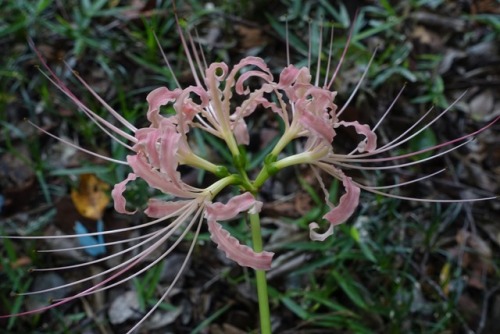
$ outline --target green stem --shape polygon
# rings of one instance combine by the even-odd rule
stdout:
[[[258,175],[253,183],[253,187],[257,189],[259,189],[269,177],[270,177],[266,166],[264,166]]]
[[[271,334],[271,328],[270,315],[266,274],[265,270],[256,270],[256,279],[258,296],[261,330],[261,334]],[[258,213],[250,214],[250,222],[252,235],[253,247],[255,252],[263,252],[263,246],[261,233],[260,218]]]

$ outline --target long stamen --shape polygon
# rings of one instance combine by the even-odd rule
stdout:
[[[80,146],[70,142],[60,137],[56,136],[49,132],[45,130],[28,120],[27,121],[28,123],[40,131],[61,142],[69,146],[86,153],[104,160],[124,165],[128,165],[128,163],[124,161],[119,160],[102,155],[89,150],[85,149]],[[45,237],[39,237],[42,238],[47,238]]]
[[[61,305],[78,298],[97,292],[99,287],[103,286],[114,279],[125,273],[129,270],[134,267],[141,262],[157,248],[153,248],[149,247],[147,250],[139,254],[139,257],[134,257],[135,261],[131,263],[126,267],[122,269],[118,272],[100,282],[89,288],[88,288],[81,292],[69,297],[63,299],[55,303],[35,310],[23,312],[18,313],[5,316],[0,316],[0,318],[27,315],[45,311]],[[108,286],[107,288],[117,285],[116,285]]]
[[[392,109],[397,101],[401,95],[406,86],[406,83],[401,89],[390,105],[379,120],[374,127],[373,126],[372,132],[375,132],[379,126],[383,121]],[[359,149],[355,148],[347,155],[350,156],[351,156],[355,154],[358,150]],[[380,151],[380,149],[379,148],[377,151],[376,149],[377,155]],[[366,138],[365,141],[366,143]]]
[[[168,57],[166,57],[166,56],[155,32],[153,32],[153,35],[155,39],[157,45],[161,53],[163,59],[168,68],[174,82],[177,88],[181,88],[181,86],[171,66],[169,60],[168,62]]]
[[[382,149],[383,151],[391,150],[410,140],[424,131],[428,128],[438,120],[445,114],[455,106],[455,104],[463,98],[467,92],[464,92],[449,106],[430,122],[411,135],[407,137],[403,140],[399,141],[399,139],[403,137],[410,131],[418,124],[430,113],[431,109],[406,131],[388,144],[383,146]]]
[[[360,158],[376,155],[393,149],[407,142],[428,128],[446,113],[464,96],[465,92],[464,92],[447,108],[431,121],[414,133],[407,137],[404,137],[421,123],[433,109],[431,108],[421,117],[406,130],[396,138],[372,152],[357,154],[352,158],[360,162],[370,162],[374,159],[364,160]],[[353,150],[349,155],[340,155],[332,154],[332,157],[338,158],[339,160],[346,161],[351,160],[349,157],[357,150]],[[463,139],[467,138],[483,131],[488,127],[494,124],[497,120],[494,121],[485,127],[475,132],[461,138]],[[457,141],[461,141],[458,139],[455,141],[445,143],[451,144]],[[437,147],[435,145],[427,150],[431,150]],[[393,156],[389,158],[384,158],[387,160],[393,160]],[[387,110],[383,117],[384,117],[388,114]],[[400,140],[401,138],[405,139]],[[397,97],[399,97],[399,93]]]
[[[165,299],[170,293],[173,287],[174,287],[184,271],[189,259],[190,259],[200,232],[201,227],[202,219],[199,219],[198,225],[194,235],[193,241],[191,243],[190,247],[182,264],[173,280],[168,288],[148,312],[144,315],[145,316],[126,333],[129,334],[136,330],[159,306]]]
[[[204,63],[200,60],[200,56],[192,36],[188,30],[187,35],[188,33],[188,39],[189,43],[191,46],[191,50],[193,51],[193,55],[195,59],[196,63],[197,68],[198,66],[199,73],[201,73],[203,77],[206,69],[206,66],[205,69],[203,65]]]
[[[347,108],[359,89],[362,83],[368,72],[377,52],[378,48],[376,48],[373,53],[367,65],[366,64],[366,68],[358,82],[353,91],[344,105],[337,113],[337,117],[339,117],[346,109]]]
[[[92,115],[96,118],[103,124],[109,128],[130,141],[135,142],[136,139],[120,129],[103,119],[88,108],[77,98],[52,70],[48,65],[38,49],[36,48],[32,39],[28,37],[28,42],[30,46],[36,53],[44,68],[49,72],[50,76],[49,76],[42,72],[41,73],[46,77],[60,90],[74,102],[88,116]],[[90,86],[73,71],[76,76],[105,107],[106,109],[124,125],[134,132],[137,129],[115,111],[103,100],[98,95]],[[126,146],[128,146],[113,136],[112,137],[116,140]]]
[[[430,178],[443,172],[447,169],[444,168],[435,172],[415,179],[400,183],[392,184],[393,185],[377,186],[370,186],[370,189],[376,190],[380,190],[396,188],[414,183],[416,183],[424,180]]]
[[[308,24],[308,32],[309,36],[308,41],[308,68],[311,68],[311,58],[312,40],[312,34],[311,29],[312,21],[313,20],[309,19]]]
[[[90,85],[88,85],[86,81],[75,71],[72,72],[75,76],[93,96],[108,110],[110,114],[114,117],[123,125],[135,133],[138,129],[134,126],[116,111],[103,99],[95,91]],[[68,68],[71,68],[69,64],[66,61],[65,63]],[[105,125],[106,124],[110,123],[104,120],[102,121]]]
[[[157,224],[166,220],[186,213],[191,207],[191,206],[200,205],[202,198],[197,201],[189,203],[175,211],[166,216],[135,226],[134,226],[106,231],[96,232],[92,232],[80,234],[61,235],[43,236],[9,236],[9,238],[16,239],[31,239],[35,240],[40,239],[58,239],[73,238],[77,238],[85,236],[95,236],[111,234],[127,232],[134,230],[142,229]]]
[[[66,86],[61,86],[58,82],[54,80],[43,72],[41,72],[52,84],[72,100],[88,118],[101,128],[107,134],[123,146],[131,149],[131,147],[121,141],[108,131],[101,125],[103,125],[107,127],[116,133],[133,142],[137,142],[135,138],[107,121],[98,115],[81,102]]]
[[[353,24],[352,25],[348,36],[342,53],[336,68],[326,88],[330,89],[332,85],[336,78],[341,66],[343,63],[349,47],[351,42],[352,37],[354,33],[355,23],[357,19],[357,13],[356,13],[353,20]]]
[[[198,43],[198,51],[195,52],[200,55],[201,59],[203,66],[200,68],[203,69],[203,73],[208,67],[208,65],[205,56],[204,51],[202,47],[201,43]],[[196,40],[200,41],[200,40],[197,29],[195,29],[195,32]]]
[[[383,121],[389,113],[393,108],[396,103],[402,94],[404,90],[406,87],[406,82],[393,100],[389,107],[387,109],[379,120],[372,129],[373,132],[375,132],[379,126]]]
[[[153,232],[147,234],[136,237],[119,240],[118,241],[106,242],[93,245],[78,246],[74,247],[61,248],[42,250],[37,250],[37,253],[55,253],[72,251],[77,250],[83,250],[90,249],[98,247],[104,247],[122,244],[129,243],[140,240],[148,238],[155,234],[157,232]],[[31,271],[40,271],[59,270],[64,268],[62,267],[55,268],[39,268],[31,269]]]
[[[316,71],[315,86],[319,86],[320,75],[321,63],[322,50],[323,28],[323,24],[321,24],[319,30],[319,38],[318,42],[319,42],[318,52],[317,65],[316,63],[317,68]]]
[[[115,271],[120,268],[126,266],[130,263],[133,263],[136,259],[141,258],[142,254],[155,249],[162,243],[163,243],[174,233],[180,228],[187,217],[186,216],[192,214],[188,210],[185,215],[181,216],[168,226],[158,231],[147,239],[139,243],[121,251],[102,258],[87,262],[53,269],[73,269],[109,260],[110,259],[129,252],[158,238],[160,239],[140,253],[121,263],[116,266],[94,275],[86,277],[86,278],[59,286],[47,289],[37,291],[21,293],[18,295],[30,295],[53,291],[67,287],[76,285],[93,279],[97,277],[102,276]],[[108,285],[105,289],[111,288]],[[162,236],[166,231],[166,234]],[[93,293],[98,291],[92,291]]]
[[[337,165],[353,169],[368,170],[376,170],[393,169],[406,167],[422,163],[446,154],[459,148],[469,143],[474,139],[470,139],[465,142],[451,148],[445,151],[436,154],[426,158],[407,163],[385,166],[362,166],[347,164],[331,159],[324,159],[324,160]],[[371,162],[391,161],[410,157],[418,155],[429,151],[434,149],[434,147],[410,153],[403,155],[394,157],[373,159],[360,159],[364,162],[366,162],[373,163]],[[356,160],[351,160],[350,162],[359,162]]]
[[[203,210],[202,206],[196,213],[182,233],[176,240],[164,253],[149,264],[144,268],[118,281],[104,287],[99,287],[99,288],[85,294],[85,295],[89,295],[98,292],[110,289],[123,283],[133,278],[138,276],[152,267],[157,264],[172,252],[185,237],[188,232],[191,231],[193,224],[194,226],[195,221],[199,220],[200,215]],[[170,235],[166,235],[142,252],[141,254],[145,253],[147,257],[150,254],[157,249],[167,241],[171,234]],[[123,272],[118,275],[113,275],[115,279],[125,272]],[[144,256],[142,259],[146,258]]]
[[[382,192],[356,182],[356,186],[360,187],[360,188],[372,193],[386,197],[418,202],[433,203],[468,203],[491,200],[498,198],[497,196],[469,199],[430,199],[415,197],[402,196],[384,192]]]
[[[289,33],[288,20],[288,16],[286,16],[285,19],[285,38],[286,50],[286,54],[287,66],[291,65],[290,64],[290,60],[289,43]]]
[[[500,116],[494,120],[478,130],[458,138],[439,144],[417,151],[397,156],[393,156],[384,158],[377,158],[363,159],[359,158],[369,156],[383,152],[388,149],[378,150],[369,154],[363,154],[350,157],[348,156],[338,155],[332,154],[330,157],[335,159],[336,161],[367,162],[377,162],[390,161],[398,159],[402,159],[414,156],[443,147],[451,145],[464,140],[467,140],[466,143],[462,143],[459,147],[473,140],[474,136],[481,133],[493,125],[500,120]],[[408,140],[404,140],[403,142],[397,144],[398,147],[402,143]],[[445,152],[452,151],[450,150]]]
[[[175,11],[175,3],[174,6],[174,15],[176,22],[179,36],[190,68],[197,86],[201,86],[202,84],[198,75],[195,63],[192,58],[191,53],[189,50],[188,45],[184,36],[184,34],[181,28],[179,20],[176,12]]]
[[[323,87],[326,89],[330,89],[327,87],[327,83],[330,69],[331,63],[332,54],[333,48],[334,30],[334,26],[332,25],[330,31],[331,29],[330,38],[329,47],[327,63],[326,74],[325,74]]]

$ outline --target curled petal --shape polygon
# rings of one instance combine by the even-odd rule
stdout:
[[[205,90],[201,87],[194,86],[190,86],[182,91],[179,95],[174,105],[179,126],[184,130],[180,132],[186,133],[188,131],[187,126],[193,119],[197,115],[195,114],[201,113],[204,107],[208,106],[209,102],[209,96]],[[192,96],[195,95],[200,99],[200,103],[193,101]]]
[[[333,139],[335,135],[335,131],[329,122],[324,118],[313,114],[308,112],[304,112],[298,117],[304,127],[305,128],[311,130],[329,143],[332,143]]]
[[[335,226],[344,222],[352,215],[359,203],[360,188],[355,185],[350,177],[343,175],[343,184],[345,188],[346,192],[339,200],[339,204],[326,214],[323,218],[329,221],[331,225]]]
[[[309,224],[310,235],[310,239],[316,241],[323,241],[333,234],[334,230],[334,226],[330,225],[327,231],[323,233],[319,233],[315,230],[319,229],[319,225],[317,223],[313,222]]]
[[[271,264],[274,253],[264,251],[260,253],[256,253],[249,247],[245,245],[241,245],[237,239],[230,235],[228,231],[224,230],[221,225],[217,223],[217,220],[225,220],[233,218],[239,213],[243,211],[248,211],[254,213],[258,213],[263,203],[255,200],[251,193],[247,192],[229,200],[227,204],[215,203],[206,205],[205,213],[211,238],[226,255],[229,258],[233,260],[242,266],[265,270],[270,269]]]
[[[338,206],[332,208],[323,218],[329,221],[330,225],[327,231],[323,233],[315,232],[320,226],[314,222],[309,224],[310,236],[311,240],[320,241],[324,241],[328,237],[333,234],[333,230],[334,226],[343,223],[351,216],[358,205],[360,193],[360,188],[353,183],[351,178],[342,174],[343,182],[346,192],[340,199]],[[326,202],[331,206],[332,203]],[[328,200],[325,195],[326,200]]]
[[[165,201],[157,199],[150,199],[148,202],[148,206],[144,213],[148,216],[152,218],[160,218],[169,216],[173,217],[178,215],[182,209],[192,203],[194,202],[190,200],[174,201]]]
[[[311,76],[308,68],[306,67],[298,68],[293,65],[290,65],[284,69],[280,74],[280,80],[279,78],[278,88],[283,89],[289,86],[295,85],[310,84],[311,80]]]
[[[257,71],[248,71],[241,75],[238,79],[236,83],[236,87],[235,88],[237,93],[241,95],[245,94],[245,95],[250,93],[250,91],[247,87],[246,90],[243,86],[243,84],[248,78],[253,77],[259,77],[267,81],[267,82],[271,82],[272,80],[272,75],[269,73]]]
[[[316,87],[312,87],[306,92],[306,96],[311,96],[311,107],[310,105],[311,112],[317,115],[324,115],[328,116],[327,109],[336,110],[337,106],[333,102],[338,92],[333,92],[326,89]]]
[[[175,185],[177,184],[181,185],[183,183],[177,179],[175,184],[172,180],[167,178],[165,174],[163,174],[156,170],[149,164],[146,161],[145,157],[141,154],[136,155],[131,155],[127,156],[127,161],[133,170],[136,175],[146,181],[148,185],[152,187],[162,191],[162,192],[171,194],[175,196],[187,198],[193,198],[194,194],[186,190],[182,187]]]
[[[241,74],[237,80],[235,89],[237,93],[241,95],[250,93],[248,89],[244,89],[243,84],[247,79],[254,76],[259,77],[263,79],[267,82],[271,82],[273,79],[271,72],[263,59],[258,57],[249,56],[244,58],[236,65],[232,69],[227,78],[226,86],[224,95],[228,97],[228,88],[233,87],[235,78],[238,72],[240,72],[244,67],[249,66],[254,66],[258,68],[258,70],[253,70],[247,71]]]
[[[179,88],[172,91],[165,87],[159,87],[149,93],[146,99],[149,105],[149,108],[147,114],[147,119],[151,122],[153,127],[157,127],[162,117],[159,115],[160,107],[170,102],[175,101],[181,92]]]
[[[260,104],[265,108],[271,108],[274,112],[278,113],[281,117],[282,112],[274,102],[270,102],[268,98],[264,97],[264,94],[273,92],[274,88],[271,84],[265,84],[259,89],[254,91],[248,95],[248,97],[240,106],[236,107],[235,111],[230,117],[233,122],[241,118],[247,117],[253,113]],[[278,95],[280,93],[276,92]]]
[[[179,145],[179,141],[181,140],[181,134],[177,133],[174,128],[167,128],[162,134],[159,155],[160,168],[160,172],[165,174],[177,187],[180,187],[179,183],[180,181],[180,176],[177,170],[178,164],[177,153]]]
[[[280,75],[280,79],[277,88],[285,91],[288,97],[292,102],[296,102],[298,98],[303,98],[308,89],[312,87],[311,82],[311,76],[308,68],[304,67],[299,69],[292,65],[290,65],[282,71]]]
[[[256,214],[260,213],[263,205],[263,203],[259,201],[256,201],[254,205],[248,210],[248,213],[252,214]]]
[[[250,139],[246,123],[245,122],[242,118],[239,118],[233,125],[234,128],[233,131],[236,140],[239,145],[248,145],[250,141]]]
[[[239,95],[245,94],[249,94],[250,90],[248,88],[244,89],[243,84],[249,78],[254,77],[258,77],[263,79],[267,82],[273,81],[273,76],[269,70],[266,64],[262,59],[258,58],[252,59],[257,61],[249,61],[249,58],[255,58],[253,57],[247,57],[240,62],[239,66],[235,67],[231,73],[233,73],[237,70],[244,66],[250,65],[254,65],[258,67],[262,71],[248,71],[244,73],[240,76],[236,82],[236,93],[241,94]]]
[[[138,140],[136,145],[132,148],[137,152],[143,151],[146,155],[148,159],[150,164],[156,168],[159,168],[160,164],[159,156],[157,148],[157,144],[161,133],[157,128],[149,127],[151,128],[141,128],[136,131],[135,136]]]
[[[218,248],[224,252],[228,258],[238,263],[239,265],[252,268],[258,270],[266,270],[270,269],[272,260],[274,253],[265,251],[260,253],[256,253],[249,247],[245,245],[241,245],[237,239],[230,235],[228,231],[223,229],[222,226],[212,219],[213,220],[208,220],[208,228],[211,235],[211,239],[217,244]]]
[[[208,220],[227,220],[236,217],[237,214],[244,211],[247,211],[257,206],[261,205],[261,202],[255,200],[252,194],[248,192],[237,196],[236,196],[229,200],[227,204],[219,203],[212,203],[206,205],[205,215]]]
[[[205,74],[206,72],[205,82],[209,90],[216,88],[218,88],[220,81],[224,80],[226,76],[228,71],[228,66],[224,63],[220,62],[218,63],[213,63],[207,68]],[[215,80],[216,87],[212,87],[212,85],[214,78]],[[212,100],[215,97],[211,96]]]
[[[302,98],[297,100],[295,104],[298,119],[305,129],[311,131],[329,143],[331,143],[335,134],[333,127],[333,121],[331,115],[336,110],[337,106],[333,103],[336,93],[328,90],[316,87],[309,87]]]
[[[363,134],[366,138],[366,142],[365,140],[359,143],[358,148],[358,152],[372,152],[376,149],[376,145],[377,138],[376,134],[372,131],[368,125],[364,124],[359,124],[359,121],[349,122],[342,121],[338,123],[338,127],[341,125],[346,127],[349,126],[353,126],[358,134]]]
[[[284,69],[283,70],[280,74],[280,76],[278,86],[279,88],[283,88],[292,85],[299,73],[299,69],[293,65],[290,65]]]
[[[136,210],[132,211],[127,211],[125,207],[126,205],[126,200],[123,195],[124,190],[125,191],[127,183],[136,179],[137,177],[138,176],[133,173],[129,173],[127,178],[123,181],[115,185],[112,191],[112,195],[114,202],[114,207],[117,212],[125,214],[133,214],[137,211]]]

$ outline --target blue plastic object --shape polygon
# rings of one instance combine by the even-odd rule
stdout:
[[[85,226],[78,221],[76,221],[74,229],[76,234],[82,234],[79,238],[78,236],[79,244],[87,248],[84,248],[85,252],[90,255],[94,257],[105,254],[106,250],[104,244],[104,238],[102,234],[101,235],[93,236],[83,235],[89,233]],[[104,225],[101,219],[97,221],[97,232],[103,232]]]

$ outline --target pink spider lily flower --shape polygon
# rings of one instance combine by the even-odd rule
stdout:
[[[58,300],[54,304],[34,310],[17,314],[22,315],[43,311],[83,296],[114,287],[141,274],[168,256],[190,231],[195,229],[195,236],[180,270],[175,277],[170,287],[152,308],[130,331],[135,330],[165,299],[180,276],[196,243],[203,221],[207,221],[211,238],[225,255],[240,265],[258,270],[270,270],[273,253],[265,251],[257,253],[233,237],[218,221],[230,220],[243,212],[258,213],[263,205],[248,191],[233,197],[225,204],[215,201],[215,197],[228,186],[248,183],[238,175],[230,174],[226,167],[216,165],[193,153],[188,142],[189,131],[196,127],[224,140],[237,162],[239,157],[239,144],[248,144],[249,138],[244,118],[252,112],[248,107],[240,107],[235,113],[231,113],[230,101],[234,89],[240,94],[249,94],[244,87],[245,81],[254,76],[271,82],[273,76],[263,60],[255,57],[245,58],[230,71],[225,63],[213,63],[206,69],[202,80],[195,74],[196,86],[171,90],[165,87],[156,88],[147,97],[148,105],[147,117],[151,126],[144,128],[137,128],[126,120],[107,104],[82,78],[75,74],[80,81],[103,105],[126,130],[121,129],[98,115],[81,102],[51,70],[39,53],[39,57],[49,74],[47,78],[67,96],[94,122],[115,140],[131,151],[124,162],[86,150],[59,138],[63,142],[100,158],[129,166],[132,170],[125,179],[114,186],[112,194],[116,211],[123,214],[133,214],[138,210],[128,210],[124,194],[127,184],[139,178],[144,180],[149,186],[173,197],[169,200],[151,198],[144,213],[154,220],[138,226],[98,233],[88,233],[84,236],[102,235],[147,228],[171,220],[166,227],[161,227],[155,232],[116,242],[104,243],[103,247],[118,243],[135,243],[123,251],[84,263],[56,268],[33,270],[38,271],[73,269],[102,262],[127,253],[140,252],[119,264],[103,272],[69,284],[25,294],[42,293],[73,286],[102,276],[107,277],[99,283],[75,295]],[[221,179],[206,188],[197,188],[184,182],[178,169],[182,164],[212,172]],[[153,252],[173,237],[177,239],[162,255],[141,269],[136,268]],[[163,116],[160,112],[160,107],[169,104],[175,109],[175,115]],[[197,73],[186,42],[181,36],[192,70]],[[239,76],[241,69],[249,66],[258,68],[262,71],[250,70]],[[82,237],[79,235],[52,236],[56,238]],[[54,249],[53,252],[63,252],[71,249]]]
[[[404,155],[378,158],[371,157],[394,149],[407,142],[429,127],[453,107],[454,103],[433,120],[416,131],[412,132],[432,110],[430,110],[408,129],[403,132],[399,137],[381,147],[377,147],[377,137],[374,131],[383,119],[372,130],[368,125],[357,122],[338,121],[338,116],[346,109],[347,103],[339,112],[333,101],[336,93],[329,90],[329,84],[319,88],[313,83],[308,68],[299,69],[290,64],[281,74],[279,83],[274,85],[275,90],[283,90],[289,101],[292,112],[291,119],[282,117],[285,122],[286,130],[269,156],[270,162],[263,171],[272,174],[281,169],[298,164],[310,164],[325,194],[325,200],[331,210],[322,217],[330,223],[327,231],[323,233],[315,232],[320,226],[314,222],[310,224],[310,236],[312,240],[323,241],[333,233],[333,227],[346,221],[354,212],[359,203],[360,189],[395,198],[419,201],[436,202],[468,202],[472,200],[444,200],[412,198],[381,192],[380,189],[387,189],[401,186],[404,184],[397,184],[380,188],[364,185],[345,175],[343,169],[376,170],[394,169],[414,165],[441,156],[470,142],[472,137],[494,124],[498,118],[478,131],[456,139],[431,147]],[[341,127],[351,127],[364,138],[350,154],[339,154],[334,151],[333,144],[336,134],[335,130]],[[333,206],[328,200],[328,194],[318,171],[319,169],[342,182],[346,192],[340,199],[338,206]],[[357,163],[377,163],[410,158],[429,151],[438,149],[446,146],[452,146],[450,149],[435,154],[425,159],[403,163],[398,163],[387,166],[365,166]],[[292,141],[301,137],[306,137],[303,151],[293,155],[276,160],[282,149]],[[442,171],[405,183],[406,184],[419,181],[443,171]],[[385,112],[384,117],[388,114],[394,104]],[[493,197],[475,199],[482,200],[493,199]],[[280,104],[285,103],[279,95]],[[354,94],[359,87],[359,82]],[[455,143],[461,143],[453,147]]]
[[[264,251],[257,253],[230,235],[220,222],[234,218],[241,213],[259,213],[262,203],[255,198],[259,189],[268,178],[286,167],[302,164],[311,166],[325,194],[325,201],[330,210],[323,216],[329,226],[325,232],[318,232],[320,226],[315,221],[309,225],[311,240],[323,241],[333,233],[334,227],[347,221],[359,204],[361,190],[402,199],[445,202],[440,200],[405,197],[380,191],[420,181],[439,172],[404,183],[377,188],[360,183],[347,175],[347,169],[371,170],[407,167],[440,156],[469,142],[471,137],[483,131],[497,120],[469,135],[416,152],[392,157],[374,157],[403,145],[437,121],[452,105],[432,121],[417,129],[427,114],[391,142],[379,147],[375,132],[383,118],[372,128],[356,121],[350,122],[338,120],[360,87],[367,68],[351,96],[340,110],[334,102],[337,92],[330,90],[347,51],[348,41],[336,68],[331,76],[329,59],[324,83],[320,85],[320,55],[318,59],[318,70],[314,78],[309,67],[298,68],[291,64],[282,70],[276,82],[264,60],[256,57],[246,57],[232,68],[224,63],[213,63],[207,66],[204,60],[197,52],[192,37],[186,38],[179,27],[180,38],[195,82],[192,87],[171,89],[160,87],[149,93],[146,99],[148,103],[147,118],[150,123],[149,127],[137,128],[112,108],[75,72],[78,79],[110,113],[123,128],[106,120],[92,111],[72,93],[38,55],[49,74],[47,78],[79,107],[85,114],[111,137],[130,151],[124,162],[86,150],[66,141],[67,144],[109,161],[129,166],[132,171],[124,180],[115,185],[112,194],[116,211],[125,214],[134,214],[137,210],[128,208],[124,195],[128,183],[141,178],[152,188],[171,196],[169,200],[150,198],[144,213],[153,220],[137,226],[87,235],[110,234],[158,226],[158,230],[137,237],[105,244],[134,243],[123,251],[84,263],[63,267],[37,270],[67,270],[101,262],[128,253],[129,259],[103,272],[69,284],[33,293],[39,293],[72,286],[104,276],[101,282],[83,291],[42,308],[16,315],[30,314],[48,309],[80,297],[111,288],[139,275],[161,261],[194,229],[195,235],[181,269],[176,275],[171,285],[158,301],[130,331],[134,331],[165,299],[179,278],[193,250],[203,222],[206,221],[211,238],[226,256],[240,265],[259,270],[270,269],[273,253]],[[249,135],[245,118],[262,109],[272,112],[284,122],[285,130],[267,158],[260,172],[254,180],[250,179],[242,167],[244,163],[239,145],[249,145]],[[231,173],[226,167],[215,164],[195,154],[187,138],[194,127],[223,140],[232,156],[236,172]],[[183,165],[205,170],[215,175],[219,179],[207,188],[198,188],[184,182],[178,168]],[[348,154],[339,154],[332,147],[340,127],[351,127],[365,138]],[[320,171],[341,181],[345,191],[336,206],[330,203]],[[418,161],[404,162],[383,166],[365,165],[410,158],[427,151],[436,150],[446,146],[452,148]],[[244,190],[223,204],[215,198],[230,185]],[[174,243],[152,262],[137,270],[147,257],[172,238]],[[303,149],[292,156],[283,156],[283,149],[292,142],[298,143]],[[170,105],[176,113],[168,116],[161,114],[160,107]],[[232,105],[234,94],[243,100],[236,106]],[[250,88],[248,80],[259,81],[259,86]],[[79,237],[80,235],[51,237],[56,238]],[[394,102],[384,116],[393,108]],[[21,237],[26,238],[48,238],[44,237]],[[69,249],[52,250],[63,252]],[[332,57],[330,48],[328,59]]]
[[[330,88],[335,79],[347,51],[352,34],[352,29],[338,64],[331,78],[327,77],[330,66],[331,48],[328,57],[327,73],[323,85],[319,86],[320,78],[321,48],[318,57],[318,69],[313,83],[309,67],[298,68],[291,64],[281,72],[278,84],[272,82],[266,91],[284,92],[277,94],[278,105],[270,102],[262,104],[273,109],[285,122],[285,131],[267,159],[267,163],[257,179],[257,183],[260,176],[264,178],[292,165],[305,164],[310,165],[325,195],[325,202],[331,209],[323,217],[330,225],[324,233],[317,232],[319,225],[313,221],[309,226],[311,240],[322,241],[333,234],[334,226],[344,223],[355,211],[359,203],[361,189],[377,194],[400,199],[427,202],[468,202],[488,200],[496,198],[495,196],[482,198],[458,200],[445,200],[407,197],[379,191],[398,187],[426,179],[444,171],[444,169],[423,177],[403,183],[378,187],[361,184],[345,174],[343,169],[374,170],[382,170],[402,168],[425,162],[446,154],[472,141],[472,137],[484,131],[498,121],[498,117],[482,128],[462,137],[414,152],[397,156],[379,157],[374,156],[393,150],[406,143],[429,127],[454,106],[465,94],[464,92],[458,99],[431,121],[414,131],[432,110],[431,109],[395,139],[381,147],[377,147],[377,137],[375,131],[390,111],[403,91],[403,88],[373,129],[368,125],[357,122],[339,121],[339,117],[346,109],[359,88],[376,54],[375,51],[354,90],[344,106],[339,110],[333,102],[336,95]],[[364,138],[350,154],[337,154],[332,146],[337,129],[341,127],[353,127],[356,132]],[[345,194],[341,197],[337,206],[329,202],[329,196],[318,169],[341,181],[345,189]],[[278,160],[279,155],[286,145],[300,137],[306,137],[303,151]],[[392,164],[388,166],[368,166],[359,164],[380,163],[390,161],[397,161],[417,156],[423,153],[440,149],[448,146],[452,147],[419,160]],[[291,118],[283,106],[288,104],[291,114]]]

